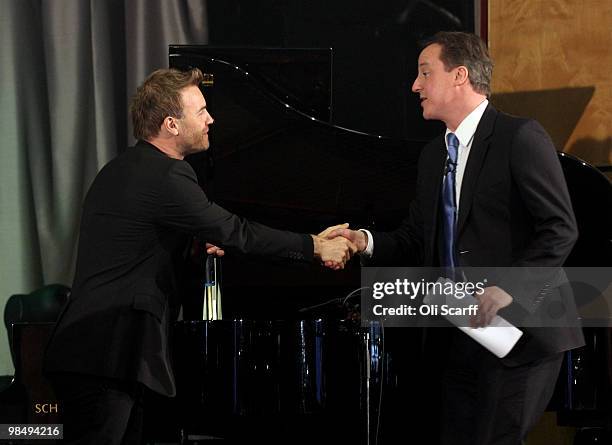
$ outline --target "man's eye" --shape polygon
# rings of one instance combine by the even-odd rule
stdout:
[[[423,77],[428,77],[430,73],[428,72],[424,72],[422,73]]]

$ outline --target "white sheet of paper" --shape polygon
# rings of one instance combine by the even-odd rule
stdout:
[[[468,335],[499,358],[505,357],[512,349],[524,333],[499,315],[495,316],[490,325],[483,328],[473,328],[469,327],[469,316],[462,317],[454,316],[445,316],[446,319],[455,325],[462,331]],[[467,295],[463,298],[459,299],[451,295],[427,294],[424,299],[424,304],[447,304],[453,307],[466,308],[479,302],[471,295]],[[437,282],[451,282],[446,278],[439,278]]]

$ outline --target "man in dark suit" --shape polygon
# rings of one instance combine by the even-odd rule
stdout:
[[[567,188],[554,146],[543,128],[535,121],[507,115],[496,110],[488,101],[493,64],[484,43],[476,35],[454,32],[440,32],[425,43],[418,59],[418,75],[411,90],[420,95],[424,118],[444,121],[447,131],[424,147],[419,162],[416,199],[411,204],[408,217],[396,231],[384,233],[338,229],[329,236],[344,236],[355,243],[364,260],[374,265],[405,263],[454,269],[459,266],[510,267],[562,266],[577,237],[576,225]],[[519,444],[542,413],[551,397],[565,350],[584,345],[580,328],[529,328],[508,356],[501,360],[457,329],[452,330],[442,390],[444,394],[440,443],[447,445]],[[501,285],[488,287],[478,296],[479,306],[474,326],[487,326],[499,311],[514,309],[528,313],[536,310],[542,299],[517,301],[512,289]]]
[[[180,296],[177,292],[177,272],[182,267],[183,255],[194,234],[211,243],[209,253],[223,254],[225,249],[295,261],[312,261],[314,257],[332,268],[341,268],[351,255],[352,243],[346,239],[328,240],[323,237],[277,230],[243,219],[210,202],[198,184],[193,169],[182,159],[187,155],[209,148],[208,131],[213,121],[199,87],[203,74],[197,69],[186,72],[171,70],[157,70],[147,78],[132,100],[131,111],[137,144],[109,163],[98,173],[86,197],[82,214],[77,265],[70,302],[60,318],[46,353],[45,370],[53,382],[64,415],[65,443],[140,443],[143,394],[149,390],[167,396],[175,395],[175,384],[170,361],[168,342],[169,325],[178,315]]]

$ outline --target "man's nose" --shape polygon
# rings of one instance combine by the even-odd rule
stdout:
[[[419,82],[418,81],[418,76],[414,81],[412,85],[412,92],[417,93],[419,93],[421,89],[421,86]]]

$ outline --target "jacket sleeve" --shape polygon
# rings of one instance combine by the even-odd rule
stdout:
[[[523,202],[532,218],[534,231],[531,241],[515,259],[513,267],[544,266],[554,267],[563,265],[577,238],[578,232],[569,194],[561,166],[554,145],[545,131],[536,121],[530,120],[520,127],[512,143],[511,168],[513,179],[517,186]]]
[[[533,226],[533,232],[528,243],[516,256],[510,270],[498,285],[512,295],[516,304],[512,305],[515,312],[524,316],[535,313],[546,299],[550,305],[555,298],[557,288],[567,280],[561,268],[572,249],[578,235],[577,225],[574,215],[569,194],[561,166],[554,146],[545,130],[535,120],[528,120],[519,128],[512,142],[510,159],[512,176],[524,205],[529,213]]]
[[[209,242],[227,249],[233,249],[246,254],[271,256],[296,260],[313,261],[313,243],[310,235],[274,229],[255,222],[251,222],[224,209],[209,200],[199,185],[194,171],[187,162],[179,161],[172,163],[160,186],[159,225],[188,233],[196,234]]]

